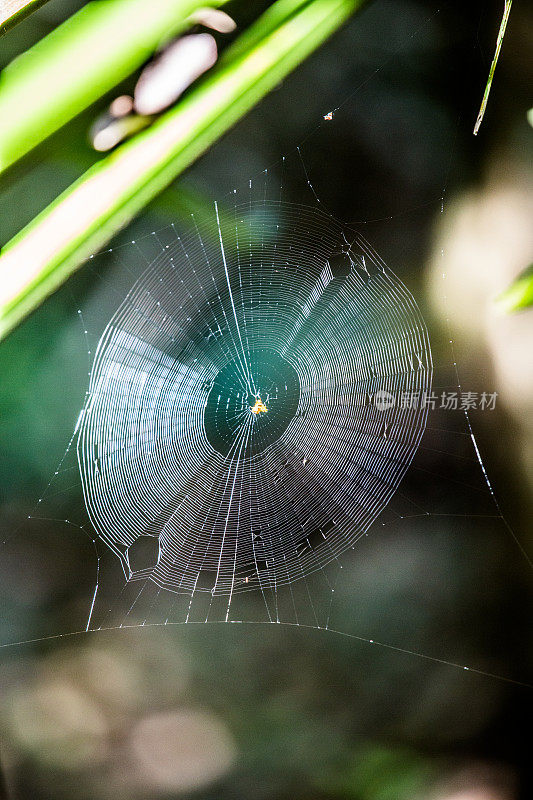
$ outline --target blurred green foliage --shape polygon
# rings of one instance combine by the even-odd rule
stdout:
[[[511,312],[530,307],[533,303],[533,265],[530,265],[527,269],[522,272],[508,288],[498,297],[496,302],[503,311]]]

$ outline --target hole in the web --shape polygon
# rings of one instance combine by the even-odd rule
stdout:
[[[156,566],[159,556],[159,540],[155,537],[142,535],[127,549],[129,564],[132,572],[137,572],[141,570],[152,569]]]
[[[330,258],[329,261],[330,268],[334,279],[344,279],[349,276],[352,267],[351,262],[347,254],[343,253],[338,253]]]
[[[216,571],[214,570],[202,569],[198,574],[196,585],[196,590],[210,591],[214,589],[216,582]]]

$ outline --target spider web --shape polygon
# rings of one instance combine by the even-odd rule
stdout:
[[[447,518],[472,536],[491,522],[514,537],[500,511],[466,409],[452,415],[430,403],[402,404],[402,397],[423,398],[461,387],[451,344],[450,356],[432,359],[428,330],[413,295],[354,226],[342,224],[323,208],[300,150],[188,219],[91,256],[86,268],[104,287],[77,312],[86,335],[89,369],[85,401],[64,455],[30,519],[58,522],[91,538],[97,575],[81,632],[156,625],[222,623],[275,624],[325,630],[389,650],[522,685],[529,685],[479,665],[424,651],[405,629],[404,644],[362,633],[352,591],[365,582],[368,536],[386,536],[389,549],[415,529],[425,536],[436,518]],[[86,513],[61,517],[61,500],[78,470]],[[301,181],[313,205],[294,204],[283,197]],[[98,331],[98,321],[107,314],[108,322]],[[258,400],[267,410],[253,413]],[[73,635],[61,632],[44,639]]]
[[[429,392],[432,370],[427,331],[412,296],[358,233],[345,230],[320,210],[270,200],[251,202],[252,186],[244,203],[237,194],[223,231],[217,204],[210,222],[164,244],[163,233],[153,234],[162,251],[135,284],[105,330],[98,345],[79,432],[78,455],[87,510],[95,530],[120,560],[127,581],[144,581],[137,603],[148,582],[184,598],[185,621],[195,618],[234,620],[232,601],[237,592],[259,590],[264,602],[265,620],[280,622],[280,592],[289,586],[293,623],[301,620],[292,585],[301,581],[312,608],[308,577],[319,571],[329,586],[327,567],[357,543],[390,499],[413,458],[425,427],[427,408],[388,407],[382,396]],[[140,537],[155,537],[158,552],[153,565],[135,570],[129,555]],[[258,400],[265,410],[253,411]]]
[[[451,648],[437,655],[402,627],[387,641],[358,626],[358,582],[363,586],[367,541],[383,536],[391,552],[410,530],[425,536],[436,518],[447,518],[470,536],[492,519],[496,535],[508,534],[522,548],[500,510],[466,409],[452,415],[439,408],[401,405],[400,397],[462,390],[453,349],[453,332],[448,332],[449,350],[432,359],[427,326],[411,292],[370,245],[369,220],[346,226],[329,214],[313,184],[303,148],[183,221],[92,256],[86,270],[97,277],[105,291],[79,303],[89,361],[89,380],[82,409],[65,452],[29,520],[55,520],[69,534],[84,533],[94,550],[95,579],[78,632],[128,627],[190,623],[272,623],[326,629],[372,645],[519,684],[474,653]],[[75,514],[64,510],[63,497],[82,484]],[[309,205],[291,202],[297,183],[304,185]],[[443,196],[435,199],[444,212]]]

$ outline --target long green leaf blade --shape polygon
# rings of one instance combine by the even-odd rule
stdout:
[[[287,0],[280,0],[286,8],[288,18],[263,39],[253,36],[254,46],[243,51],[238,44],[212,73],[175,108],[166,113],[155,125],[94,166],[9,243],[0,259],[0,336],[4,335],[58,286],[93,252],[101,247],[136,214],[323,41],[361,4],[363,0],[311,0],[292,15]],[[261,27],[262,18],[255,25]]]
[[[9,65],[0,77],[0,173],[6,169],[138,68],[154,51],[163,40],[181,31],[192,11],[201,6],[223,4],[228,0],[94,0]]]

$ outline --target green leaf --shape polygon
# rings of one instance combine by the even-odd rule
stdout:
[[[137,69],[147,60],[162,41],[183,30],[192,11],[201,6],[224,4],[228,0],[94,0],[7,66],[0,77],[0,173]]]
[[[99,249],[152,199],[251,108],[336,29],[361,4],[363,0],[279,0],[245,35],[244,44],[238,40],[225,54],[216,68],[175,107],[162,116],[153,126],[92,167],[21,232],[10,241],[0,259],[0,337],[4,335],[68,277],[92,253]]]
[[[533,263],[521,273],[518,277],[496,300],[496,304],[499,309],[505,313],[509,313],[532,306],[533,304]]]

